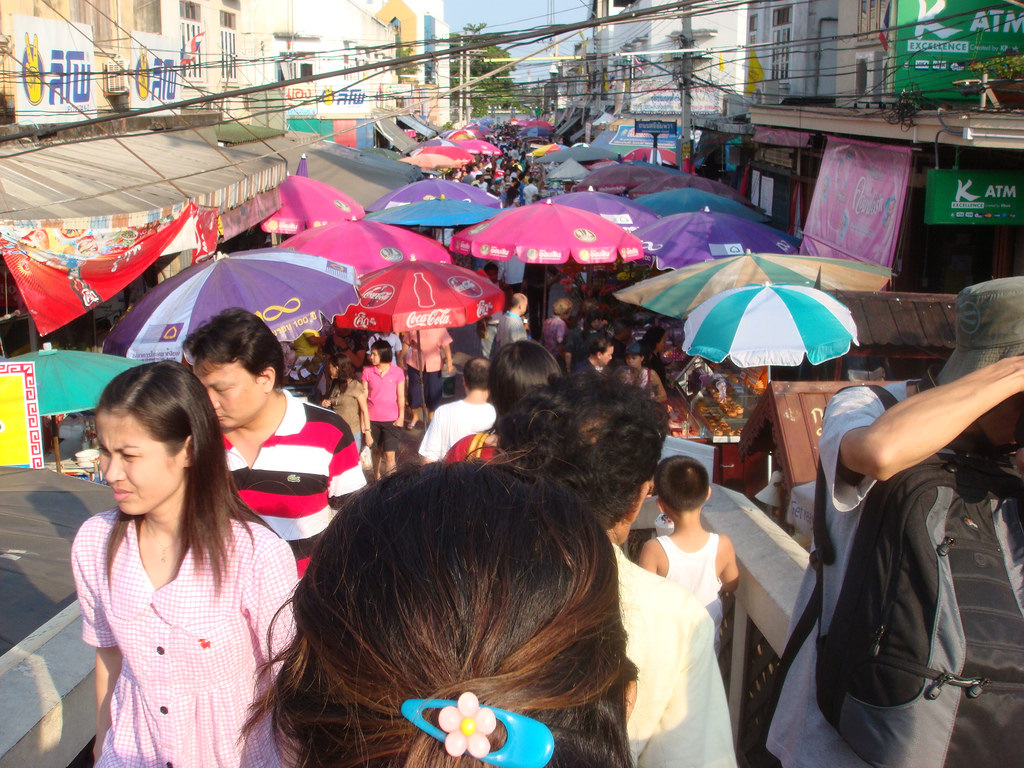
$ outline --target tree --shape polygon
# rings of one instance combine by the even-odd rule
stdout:
[[[511,75],[512,69],[507,69],[494,76],[488,76],[469,86],[472,117],[486,116],[492,108],[506,110],[519,105],[514,93],[514,86]],[[488,36],[481,34],[486,24],[465,24],[462,33],[451,33],[449,42],[453,47],[479,42],[479,48],[465,52],[470,58],[470,71],[469,80],[486,75],[511,57],[507,51],[487,42]],[[461,84],[461,55],[454,55],[450,61],[450,86],[455,87]]]

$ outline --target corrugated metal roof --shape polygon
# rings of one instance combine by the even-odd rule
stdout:
[[[68,143],[27,151],[22,147],[4,146],[0,154],[0,223],[21,227],[116,228],[140,225],[170,214],[188,201],[223,211],[233,209],[266,190],[277,188],[287,174],[284,162],[274,157],[257,158],[218,147],[209,130],[211,145],[196,137],[194,132],[145,134]]]
[[[409,152],[417,147],[417,142],[404,133],[394,120],[389,118],[374,118],[375,122],[375,128],[399,151],[403,153]]]
[[[857,292],[829,291],[842,303],[850,309],[857,326],[861,353],[867,347],[903,347],[944,353],[955,348],[955,295],[888,292]]]

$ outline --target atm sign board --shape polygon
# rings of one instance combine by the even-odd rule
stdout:
[[[677,133],[677,125],[674,121],[656,120],[635,120],[634,129],[635,133],[660,134],[669,134],[673,135]]]
[[[1024,225],[1024,173],[999,171],[948,170],[930,169],[927,173],[924,220],[926,224],[1001,225],[1015,226]]]

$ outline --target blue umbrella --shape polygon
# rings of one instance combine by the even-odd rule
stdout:
[[[367,214],[366,218],[388,224],[404,226],[443,227],[465,226],[479,223],[496,215],[498,211],[493,208],[459,199],[451,199],[440,197],[389,208]]]
[[[392,190],[365,207],[366,212],[376,211],[430,199],[444,197],[451,200],[462,200],[497,209],[501,206],[500,200],[487,192],[469,184],[440,179],[424,179]]]
[[[702,211],[706,209],[714,212],[731,214],[751,221],[762,222],[768,221],[769,217],[758,211],[731,199],[695,188],[672,189],[640,196],[633,199],[662,216],[668,216],[680,213]]]

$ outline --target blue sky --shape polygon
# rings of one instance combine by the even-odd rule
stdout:
[[[466,24],[486,23],[488,32],[514,32],[548,24],[548,0],[445,0],[445,21],[453,32],[460,32]],[[589,0],[553,0],[553,23],[557,24],[581,21],[589,16]],[[539,77],[544,78],[552,62],[537,62],[532,66],[517,66],[515,80],[525,80]],[[513,58],[519,58],[537,46],[513,48],[510,52]],[[563,56],[571,53],[570,43],[565,42],[559,51]]]

